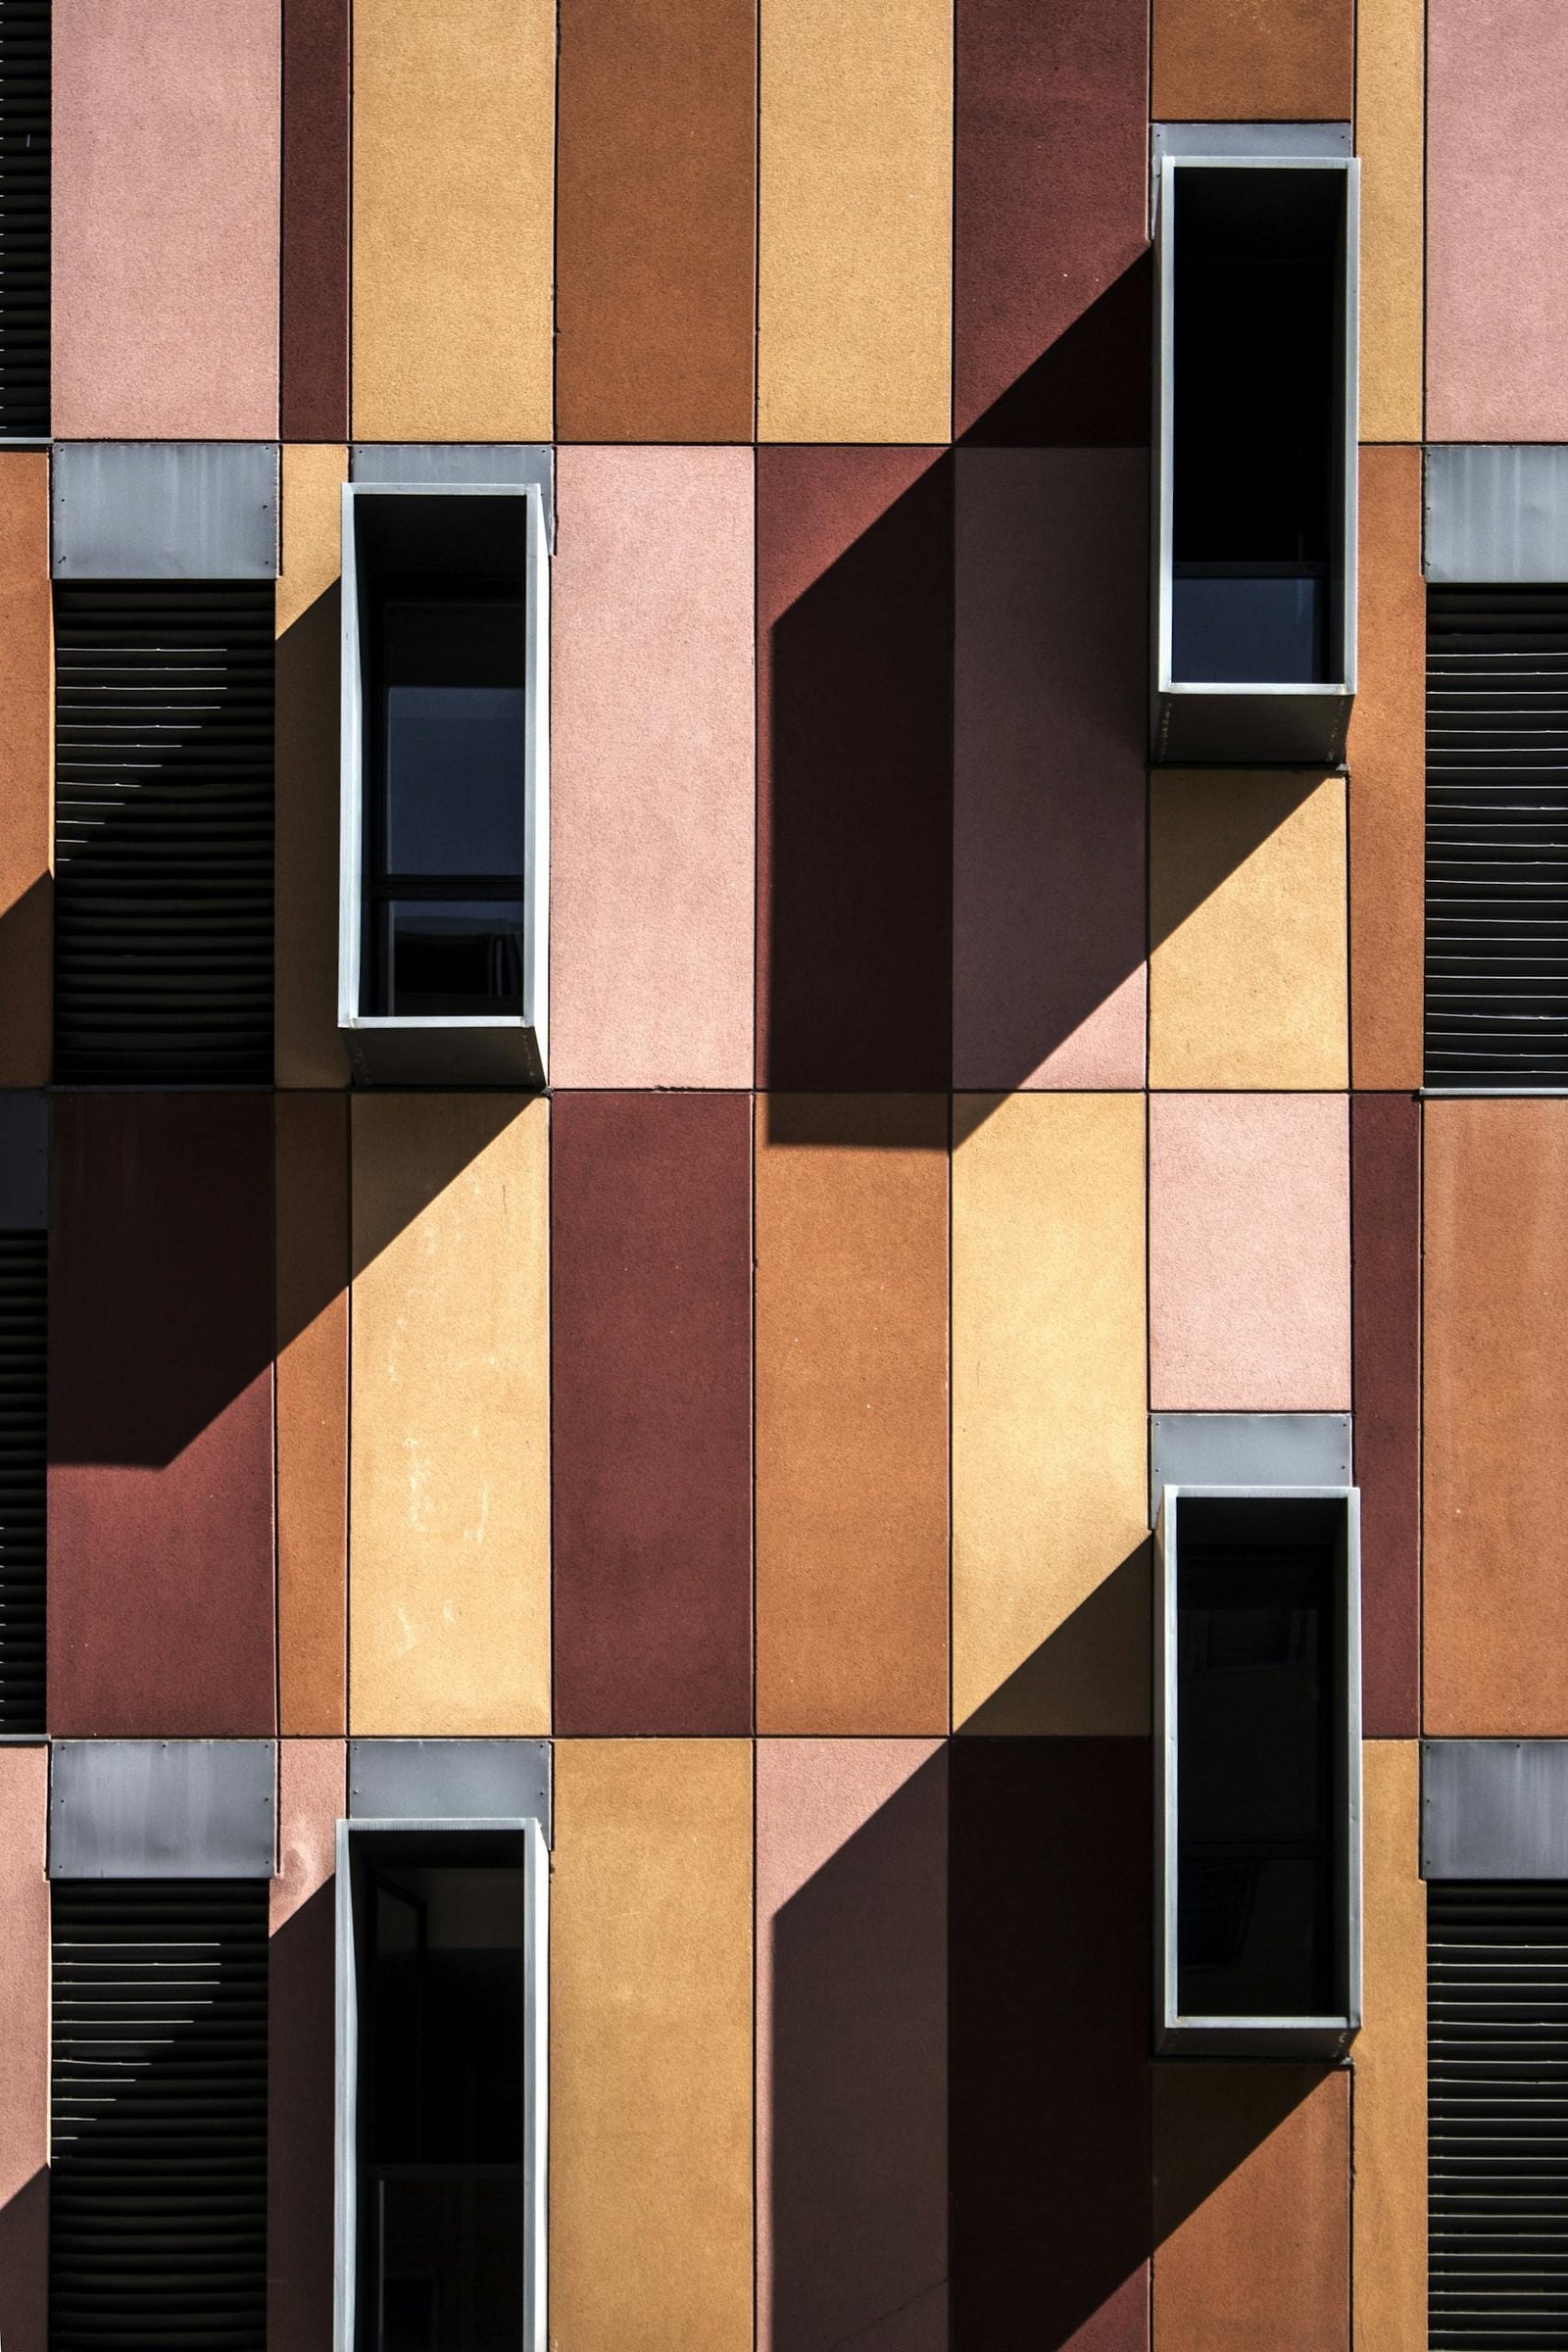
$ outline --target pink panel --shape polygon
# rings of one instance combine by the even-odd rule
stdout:
[[[927,1740],[763,1740],[757,1748],[758,2341],[760,2352],[806,2352],[816,2346],[874,2343],[878,2352],[942,2352],[947,2343],[947,1781],[942,1743]]]
[[[48,2093],[50,2012],[50,1915],[45,1868],[48,1752],[41,1746],[0,1748],[0,2339],[7,2352],[45,2352],[48,2248],[47,2215]]]
[[[331,2339],[333,2303],[334,1862],[336,1823],[346,1810],[346,1744],[340,1740],[291,1740],[279,1742],[278,1872],[270,1888],[269,2187],[269,2343],[278,2346],[325,2345]]]
[[[751,1083],[755,847],[753,615],[753,462],[750,450],[677,447],[563,447],[558,462],[559,543],[553,577],[552,801],[552,1078],[566,1087],[746,1087]]]
[[[271,438],[277,434],[279,255],[280,0],[55,0],[53,21],[53,416],[56,435],[88,438]]]
[[[1568,278],[1560,260],[1568,240],[1568,176],[1562,170],[1562,124],[1568,105],[1568,12],[1559,0],[1429,0],[1427,434],[1433,440],[1568,441]]]
[[[955,720],[954,1082],[959,1089],[1136,1089],[1143,1084],[1145,1037],[1145,785],[1147,726],[1148,456],[1134,449],[960,450],[956,458],[956,646]]]
[[[1233,1095],[1155,1096],[1151,1102],[1151,1385],[1153,1409],[1223,1410],[1348,1409],[1350,1402],[1348,1149],[1348,1098],[1341,1096]]]

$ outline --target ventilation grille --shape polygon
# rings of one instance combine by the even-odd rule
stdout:
[[[0,1734],[39,1734],[45,1730],[45,1550],[47,1303],[47,1235],[41,1232],[0,1232]]]
[[[1568,2342],[1568,1886],[1541,1884],[1469,1886],[1435,1883],[1429,1886],[1430,2344],[1433,2352],[1498,2352],[1501,2347],[1561,2347]]]
[[[1426,1076],[1428,1085],[1549,1087],[1568,1085],[1568,590],[1560,588],[1431,588],[1428,595],[1426,901]]]
[[[53,1889],[53,2038],[50,2343],[55,2352],[266,2352],[266,2272],[268,1886],[255,1883],[55,1883]]]
[[[272,917],[273,593],[270,584],[89,583],[57,585],[56,1075],[64,1084],[268,1084],[271,1078]]]
[[[0,437],[46,438],[50,422],[50,0],[0,0]]]

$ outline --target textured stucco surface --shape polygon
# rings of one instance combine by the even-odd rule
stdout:
[[[1348,837],[1352,1079],[1358,1089],[1414,1089],[1422,1078],[1424,956],[1426,593],[1421,570],[1422,457],[1417,447],[1364,447],[1360,453],[1358,689],[1348,736]]]
[[[328,1735],[346,1730],[350,1241],[349,1103],[341,1093],[293,1093],[274,1097],[276,1237],[276,1368],[275,1383],[279,1729],[285,1735]]]
[[[1418,1867],[1420,1839],[1420,1750],[1415,1740],[1368,1740],[1363,1746],[1363,2027],[1354,2046],[1353,2341],[1357,2352],[1427,2352],[1427,2071],[1426,1897]]]
[[[1280,121],[1348,120],[1351,113],[1354,0],[1153,0],[1152,115],[1155,121],[1213,120]]]
[[[53,764],[52,756],[53,637],[49,567],[49,461],[45,453],[7,452],[0,456],[0,698],[7,715],[0,741],[0,1000],[6,1010],[0,1026],[0,1083],[8,1087],[40,1087],[50,1076],[53,976],[52,969]]]
[[[1360,159],[1360,436],[1367,443],[1417,442],[1422,437],[1423,393],[1426,0],[1356,0],[1355,147]]]
[[[274,708],[274,1067],[276,1084],[286,1088],[345,1087],[349,1065],[337,1025],[340,789],[341,488],[348,472],[348,452],[342,444],[285,444],[281,452],[281,563],[275,597]]]
[[[0,2324],[9,2352],[45,2352],[47,2333],[50,1958],[50,1904],[44,1872],[48,1795],[48,1750],[42,1746],[0,1748]]]

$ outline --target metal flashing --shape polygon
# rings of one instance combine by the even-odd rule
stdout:
[[[356,444],[350,448],[350,480],[356,483],[405,486],[449,484],[537,486],[541,492],[548,544],[553,552],[556,541],[554,448],[546,444]]]
[[[274,1874],[276,1748],[272,1740],[68,1740],[53,1742],[50,1773],[48,1876],[52,1879],[269,1879]]]
[[[1461,585],[1540,583],[1558,584],[1568,581],[1568,445],[1430,445],[1425,452],[1423,571],[1430,583]]]
[[[349,1813],[351,1820],[440,1820],[451,1822],[523,1818],[538,1820],[547,1844],[552,1841],[553,1756],[549,1740],[522,1739],[351,1739],[349,1742]]]
[[[1351,1421],[1348,1413],[1222,1413],[1183,1412],[1151,1415],[1151,1524],[1157,1517],[1161,1493],[1166,1485],[1204,1487],[1348,1487],[1351,1482]]]
[[[272,579],[278,571],[278,448],[275,443],[209,442],[63,442],[55,444],[51,468],[52,576],[73,579]]]
[[[1421,1876],[1433,1880],[1485,1881],[1568,1881],[1568,1740],[1437,1739],[1422,1743]]]

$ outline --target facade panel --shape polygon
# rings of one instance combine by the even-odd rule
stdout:
[[[45,1867],[49,1750],[41,1743],[0,1748],[0,1912],[5,1924],[0,1942],[0,2330],[22,2352],[44,2352],[47,2343],[48,2231],[50,1912]]]
[[[42,1086],[51,1074],[53,795],[52,755],[53,634],[49,583],[49,460],[44,453],[0,453],[0,690],[8,715],[0,758],[0,993],[7,1009],[0,1031],[0,1082],[9,1087]]]
[[[281,198],[280,430],[285,443],[344,442],[349,432],[349,366],[352,0],[286,0],[282,30],[282,73],[285,129]]]
[[[275,758],[274,1082],[284,1088],[341,1087],[347,1083],[348,1067],[336,1017],[339,849],[341,487],[347,472],[347,452],[341,444],[295,444],[281,450],[281,556],[275,606],[274,699]]]
[[[1363,1749],[1364,1825],[1363,2024],[1355,2048],[1352,2335],[1356,2352],[1427,2352],[1426,2161],[1426,1894],[1418,1873],[1420,1751],[1414,1740],[1368,1739]]]
[[[1421,570],[1422,484],[1419,449],[1364,447],[1360,453],[1361,521],[1359,684],[1348,736],[1348,849],[1352,1079],[1357,1088],[1414,1089],[1421,1083],[1424,891],[1426,612]]]
[[[1283,0],[1262,18],[1250,0],[1153,0],[1152,112],[1156,122],[1201,121],[1297,122],[1348,120],[1352,110],[1353,0]]]
[[[1424,230],[1426,0],[1357,0],[1355,23],[1355,141],[1362,164],[1361,202],[1360,432],[1369,443],[1418,443],[1423,432]]]
[[[348,1556],[347,1495],[350,1250],[349,1107],[342,1095],[293,1093],[274,1096],[276,1215],[276,1465],[279,1728],[286,1736],[341,1734],[346,1728]]]
[[[1351,1165],[1355,1476],[1361,1490],[1364,1536],[1362,1607],[1364,1725],[1369,1739],[1414,1738],[1420,1729],[1421,1621],[1420,1563],[1421,1446],[1421,1110],[1410,1096],[1359,1094],[1351,1102]]]
[[[335,1826],[346,1808],[345,1745],[341,1740],[285,1739],[278,1747],[278,1869],[270,1893],[268,1977],[269,2032],[268,2340],[274,2347],[329,2342],[333,2296],[333,1889]]]

